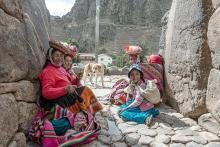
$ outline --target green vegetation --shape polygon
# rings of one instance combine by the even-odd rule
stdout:
[[[75,45],[79,50],[80,53],[86,53],[87,51],[87,49],[85,48],[81,48],[78,41],[77,41],[73,39],[69,39],[65,42],[71,45]]]
[[[149,47],[149,45],[144,41],[137,41],[140,43],[136,44],[141,47],[143,50],[141,54],[142,58],[146,56],[148,56],[152,54],[153,53],[153,49]]]
[[[79,48],[79,44],[76,40],[70,39],[69,39],[65,42],[71,45],[75,45],[78,49]]]
[[[116,58],[115,63],[117,67],[123,67],[127,65],[129,65],[129,61],[128,60],[129,58],[127,54],[125,54],[125,53],[122,49],[119,53],[118,57],[117,55]]]
[[[116,61],[117,56],[114,54],[110,54],[110,55],[114,61],[115,59]]]
[[[80,48],[79,51],[81,53],[87,53],[89,51],[85,48]]]
[[[73,63],[80,63],[81,61],[79,57],[79,54],[77,54],[77,56],[73,59]]]

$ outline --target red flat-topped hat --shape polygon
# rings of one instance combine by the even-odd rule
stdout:
[[[129,45],[130,46],[126,46],[124,49],[125,52],[129,55],[140,55],[141,51],[142,53],[142,48],[139,46]]]
[[[156,55],[153,54],[149,56],[148,59],[149,64],[150,63],[159,64],[163,64],[163,59],[160,55],[156,54]]]
[[[75,46],[70,45],[66,43],[55,40],[51,40],[53,41],[49,41],[49,45],[50,47],[58,50],[65,54],[67,54],[71,56],[73,58],[77,55],[78,51],[78,48]]]

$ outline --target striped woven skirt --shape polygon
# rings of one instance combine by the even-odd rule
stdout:
[[[95,119],[94,114],[102,109],[102,105],[98,101],[90,88],[84,86],[76,89],[76,94],[74,94],[58,98],[57,100],[49,100],[41,99],[40,104],[46,111],[39,111],[35,118],[29,131],[29,138],[34,141],[45,147],[56,146],[64,147],[65,146],[76,146],[88,143],[96,139],[100,132],[101,128]],[[79,96],[83,100],[81,101],[79,100]]]

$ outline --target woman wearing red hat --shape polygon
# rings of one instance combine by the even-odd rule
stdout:
[[[129,58],[130,64],[141,63],[141,60],[140,55],[142,51],[142,48],[138,46],[129,45],[131,46],[127,46],[124,48],[125,54],[126,52],[129,56]]]
[[[162,55],[156,54],[157,55],[153,54],[148,57],[147,58],[147,62],[153,64],[161,64],[162,66],[163,62],[163,58],[160,56]]]
[[[147,80],[155,80],[158,88],[160,90],[161,96],[163,99],[164,83],[163,72],[164,68],[163,66],[164,62],[163,64],[163,59],[161,55],[157,54],[153,54],[151,55],[147,57],[146,56],[148,64],[142,64],[141,67],[142,71],[143,69],[144,75],[144,79]]]
[[[41,84],[42,96],[39,101],[41,109],[36,116],[32,126],[29,132],[30,138],[45,147],[58,146],[78,145],[88,143],[96,139],[100,131],[100,126],[95,122],[94,118],[94,114],[102,109],[102,107],[95,97],[92,91],[87,87],[74,84],[74,79],[62,66],[64,59],[64,53],[74,57],[77,51],[71,50],[72,46],[55,41],[51,41],[53,42],[49,42],[51,48],[48,50],[46,62],[43,70],[39,75],[40,82]],[[71,129],[71,132],[67,131]]]

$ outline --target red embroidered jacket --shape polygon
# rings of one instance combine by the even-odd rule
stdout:
[[[66,86],[71,85],[75,85],[79,86],[81,85],[77,78],[73,76],[72,76],[62,67],[57,67],[51,64],[48,64],[46,68],[44,68],[42,72],[39,74],[39,78],[41,82],[42,94],[46,99],[55,99],[66,94],[67,94],[64,89],[65,89]]]

